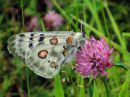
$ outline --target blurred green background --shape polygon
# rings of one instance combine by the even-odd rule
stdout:
[[[8,53],[7,48],[7,39],[11,36],[18,33],[22,32],[37,31],[43,31],[48,30],[55,31],[53,30],[66,31],[66,30],[73,31],[81,31],[81,21],[83,21],[83,27],[82,31],[86,32],[87,39],[92,35],[98,38],[104,36],[112,48],[113,46],[115,50],[112,57],[113,59],[113,64],[115,64],[112,69],[108,70],[109,75],[106,83],[102,79],[98,78],[95,81],[93,91],[93,97],[130,97],[130,69],[129,71],[130,63],[130,4],[129,0],[70,0],[0,0],[0,97],[60,97],[89,97],[90,93],[89,91],[90,87],[89,83],[91,82],[89,78],[84,79],[76,73],[71,69],[75,62],[72,62],[68,65],[63,68],[60,72],[60,78],[58,74],[54,79],[46,79],[36,75],[31,71],[27,69],[25,64],[21,63],[17,58],[12,58],[14,57]],[[127,68],[129,70],[124,70]],[[124,68],[117,68],[122,67]]]

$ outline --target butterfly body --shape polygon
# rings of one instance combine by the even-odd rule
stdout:
[[[17,34],[8,39],[8,49],[11,54],[23,60],[32,71],[37,74],[43,77],[47,78],[51,78],[55,76],[59,71],[61,67],[61,64],[63,64],[68,61],[68,59],[70,60],[69,56],[74,54],[78,49],[84,42],[84,38],[80,32],[76,33],[67,31],[63,32],[60,32],[57,31],[53,32],[45,32],[47,33],[39,32],[33,32],[23,33]]]

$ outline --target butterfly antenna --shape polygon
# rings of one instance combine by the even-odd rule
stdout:
[[[83,31],[83,27],[82,20],[81,21],[81,33]]]
[[[81,28],[82,36],[85,37],[85,33],[83,31],[83,21],[81,19]]]

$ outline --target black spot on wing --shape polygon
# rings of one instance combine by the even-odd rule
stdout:
[[[34,36],[33,32],[31,35],[30,33],[30,36]]]
[[[43,41],[44,37],[45,36],[40,36],[38,41],[41,42],[39,41]]]
[[[18,35],[21,37],[25,37],[25,34],[22,33]]]
[[[33,37],[30,37],[30,40],[33,41]]]
[[[33,38],[34,34],[32,33],[31,32],[29,40],[33,41]]]
[[[44,36],[44,34],[40,34],[40,36]]]
[[[34,45],[32,43],[29,43],[29,48],[30,48]]]
[[[20,44],[22,41],[23,43],[23,39],[19,39]]]

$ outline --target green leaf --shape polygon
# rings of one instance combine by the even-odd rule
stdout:
[[[114,63],[114,65],[112,65],[120,68],[123,68],[124,70],[128,70],[128,67],[123,63]]]

